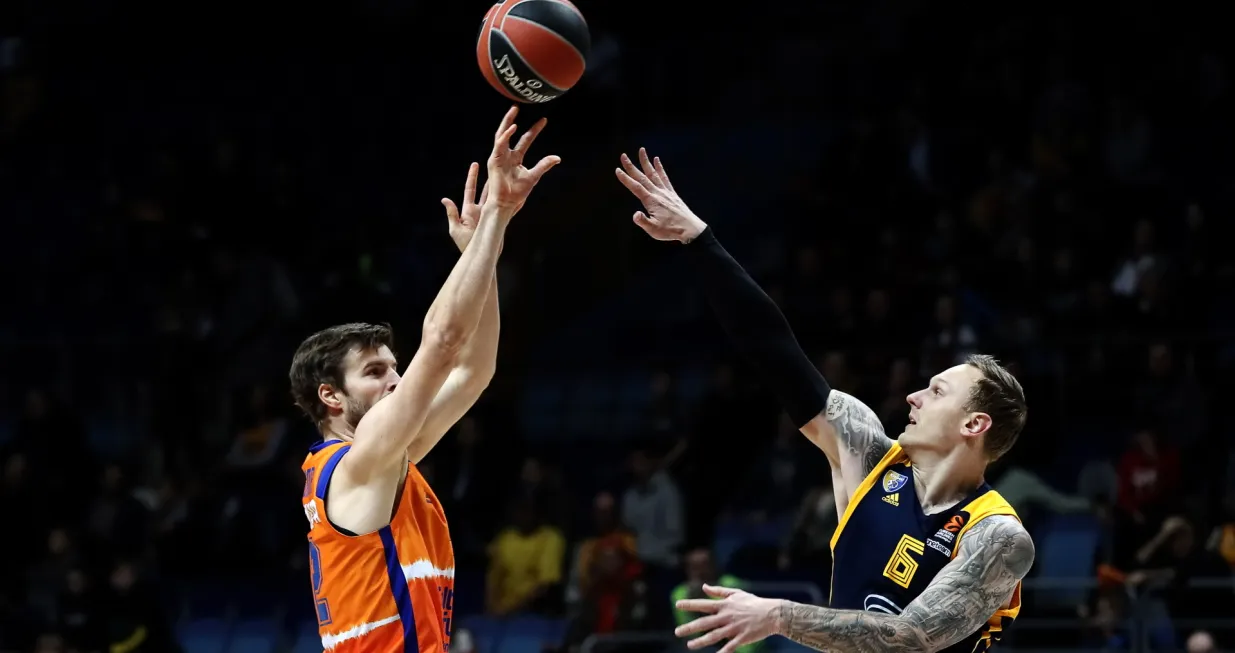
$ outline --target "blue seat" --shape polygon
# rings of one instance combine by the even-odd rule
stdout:
[[[236,623],[233,628],[228,648],[228,653],[272,653],[280,635],[278,625],[273,619],[245,619]]]
[[[502,635],[504,630],[504,625],[501,621],[482,616],[466,617],[459,626],[469,631],[472,635],[477,653],[497,653],[501,644]]]
[[[565,624],[562,620],[533,616],[523,616],[514,618],[507,622],[505,632],[505,637],[520,636],[536,637],[547,640],[559,640],[564,633]]]
[[[540,637],[525,635],[506,635],[501,641],[500,647],[501,653],[542,653],[545,643]]]
[[[225,653],[226,645],[226,627],[223,620],[211,618],[189,620],[178,628],[178,638],[186,653]]]
[[[222,620],[235,597],[233,593],[220,584],[208,583],[198,583],[186,592],[186,601],[190,617],[194,619],[213,619]]]
[[[303,622],[295,631],[292,653],[322,653],[322,641],[315,623],[311,622]]]
[[[1088,590],[1082,582],[1093,578],[1095,556],[1100,540],[1100,525],[1091,515],[1079,514],[1075,515],[1054,515],[1042,522],[1037,534],[1037,575],[1044,579],[1077,581],[1077,587],[1043,588],[1034,596],[1038,605],[1065,608],[1084,602]]]

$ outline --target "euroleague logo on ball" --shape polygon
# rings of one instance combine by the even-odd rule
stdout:
[[[586,22],[577,8],[567,0],[505,0],[492,6],[483,19],[477,41],[477,60],[482,73],[493,88],[512,100],[528,103],[542,103],[557,98],[575,85],[584,73],[590,46],[590,36]]]

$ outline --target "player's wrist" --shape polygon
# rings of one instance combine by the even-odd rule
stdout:
[[[703,232],[707,230],[708,225],[700,219],[692,215],[688,220],[685,221],[685,225],[682,229],[678,239],[683,244],[689,244],[698,238]]]
[[[768,620],[772,627],[772,633],[778,635],[787,636],[788,615],[792,607],[792,602],[781,599],[770,600],[771,605],[769,611]]]
[[[507,202],[492,197],[482,206],[482,213],[477,229],[494,228],[504,231],[521,206],[516,202]]]

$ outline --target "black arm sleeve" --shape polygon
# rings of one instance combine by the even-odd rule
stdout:
[[[709,226],[694,240],[684,246],[684,251],[722,327],[738,352],[760,371],[779,398],[788,415],[800,429],[824,411],[831,390],[823,376],[812,363],[797,341],[787,321],[774,302],[722,246]]]

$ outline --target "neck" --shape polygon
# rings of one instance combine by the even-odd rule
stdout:
[[[354,441],[354,429],[343,420],[329,420],[322,426],[321,431],[324,440],[341,440],[346,442],[350,442]]]
[[[933,452],[925,451],[907,452],[912,462],[912,474],[919,501],[925,513],[930,514],[939,512],[955,505],[982,483],[984,479],[984,464],[974,462],[970,453],[962,448],[941,456]]]

